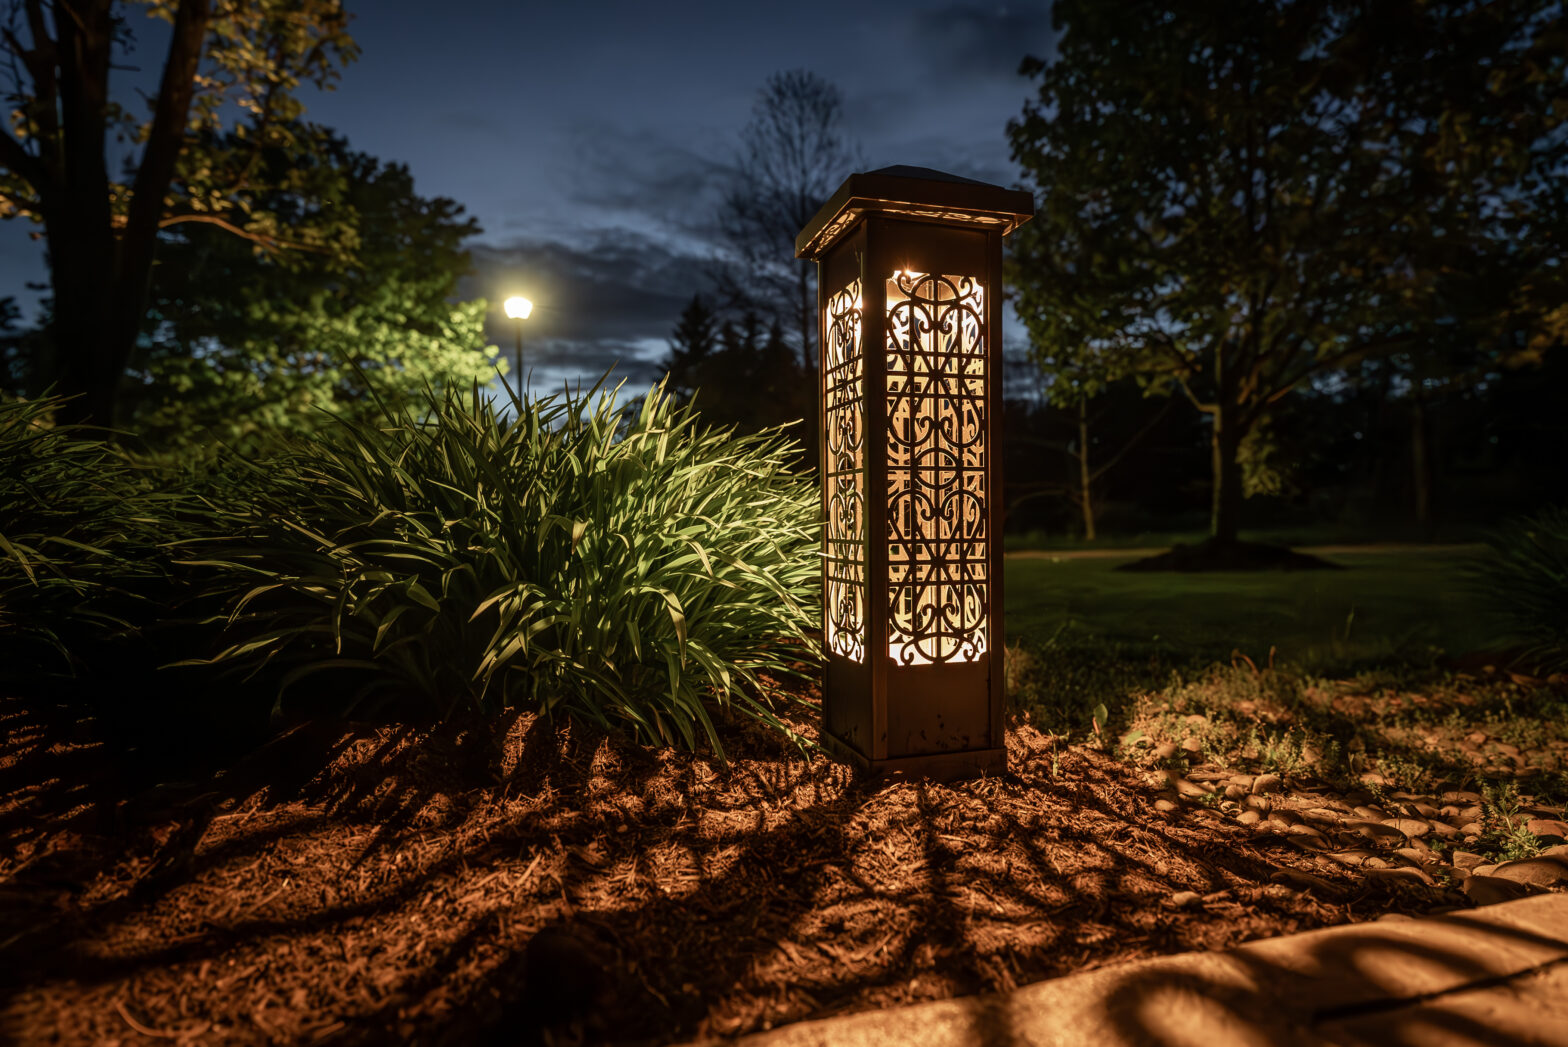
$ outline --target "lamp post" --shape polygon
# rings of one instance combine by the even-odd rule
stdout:
[[[921,168],[895,167],[851,175],[796,238],[796,255],[818,263],[824,548],[824,744],[841,757],[872,769],[954,778],[1006,770],[1002,712],[1003,666],[1000,437],[1001,407],[1001,239],[1033,215],[1032,195]]]
[[[530,316],[533,306],[529,299],[519,296],[511,296],[504,301],[504,309],[507,316],[516,321],[516,341],[515,352],[520,396],[524,391],[523,350],[523,321]]]

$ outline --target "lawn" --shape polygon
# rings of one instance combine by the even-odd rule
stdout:
[[[1009,641],[1035,645],[1103,643],[1115,646],[1124,655],[1179,651],[1196,658],[1228,660],[1235,649],[1262,663],[1276,647],[1278,660],[1310,671],[1332,671],[1378,659],[1430,661],[1435,648],[1452,655],[1485,647],[1489,638],[1460,577],[1470,551],[1409,548],[1404,550],[1326,555],[1344,571],[1179,574],[1122,572],[1113,569],[1127,558],[1013,555],[1006,560],[1006,625]]]

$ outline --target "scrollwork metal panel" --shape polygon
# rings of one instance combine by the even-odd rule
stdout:
[[[889,657],[898,665],[976,661],[986,652],[990,591],[988,575],[986,345],[984,289],[975,277],[896,271],[886,283],[888,542]]]
[[[866,455],[864,366],[861,320],[861,282],[857,279],[829,298],[823,347],[827,512],[825,591],[826,616],[825,627],[828,650],[861,663],[865,659],[867,546],[865,507]]]

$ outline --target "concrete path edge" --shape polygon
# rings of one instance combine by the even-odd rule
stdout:
[[[968,1047],[1053,1047],[1078,1044],[1225,1047],[1240,1045],[1488,1044],[1497,1047],[1568,1045],[1568,894],[1551,894],[1435,917],[1367,922],[1248,943],[1226,951],[1184,954],[1122,964],[1028,985],[1010,993],[946,1000],[794,1024],[740,1040],[747,1047]]]

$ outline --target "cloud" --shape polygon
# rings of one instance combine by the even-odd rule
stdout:
[[[476,272],[466,279],[460,293],[467,297],[487,297],[494,307],[488,323],[488,334],[510,360],[517,328],[500,313],[499,303],[510,294],[523,294],[535,302],[535,310],[523,327],[526,366],[561,375],[579,375],[591,381],[619,359],[618,374],[639,381],[657,377],[656,361],[667,351],[662,335],[671,330],[693,294],[709,292],[717,262],[707,255],[678,250],[665,241],[624,227],[588,231],[573,242],[549,239],[521,239],[502,245],[478,245],[472,250]]]
[[[1015,79],[1021,60],[1028,54],[1047,59],[1054,53],[1057,34],[1052,25],[1048,4],[1029,4],[1013,8],[957,2],[911,12],[904,28],[911,40],[925,52],[923,66],[943,77],[955,79]]]
[[[638,226],[674,233],[693,243],[713,243],[719,239],[717,216],[734,173],[727,157],[734,147],[717,141],[692,145],[677,144],[662,135],[643,129],[629,129],[602,123],[576,125],[568,132],[568,147],[575,154],[567,194],[573,205],[634,222]]]

